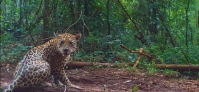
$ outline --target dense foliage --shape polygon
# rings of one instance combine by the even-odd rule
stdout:
[[[138,56],[134,54],[128,54],[130,53],[123,49],[118,45],[122,44],[128,47],[132,50],[139,50],[139,48],[143,48],[150,54],[161,60],[161,63],[174,64],[199,64],[199,24],[199,0],[39,0],[0,0],[1,8],[0,16],[1,26],[1,40],[0,44],[1,48],[1,62],[18,62],[27,51],[28,50],[33,47],[41,44],[47,41],[55,35],[65,32],[76,33],[82,33],[83,36],[79,45],[79,53],[77,53],[76,58],[84,61],[99,62],[135,62]]]

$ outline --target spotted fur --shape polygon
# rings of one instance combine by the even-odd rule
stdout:
[[[59,81],[65,85],[67,85],[71,87],[79,88],[79,87],[72,84],[69,80],[64,70],[65,63],[67,62],[68,58],[70,58],[70,54],[75,52],[77,47],[77,43],[81,36],[81,34],[73,35],[68,33],[64,33],[59,35],[55,38],[42,45],[35,47],[28,52],[24,57],[18,64],[15,71],[14,78],[12,82],[5,91],[6,92],[11,92],[16,88],[35,87],[41,85],[44,81],[45,83],[46,79],[50,77],[51,74],[54,78],[55,85],[58,81]]]

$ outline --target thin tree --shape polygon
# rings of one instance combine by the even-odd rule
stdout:
[[[110,27],[109,16],[109,12],[110,8],[109,10],[110,6],[109,8],[110,4],[110,0],[108,0],[107,3],[106,7],[107,9],[107,21],[108,31],[108,35],[112,34],[110,32]]]
[[[43,39],[47,38],[48,37],[49,25],[49,11],[50,9],[49,4],[49,0],[45,0],[44,5],[44,15],[43,20],[44,22],[43,27],[43,31],[42,35]],[[47,41],[45,40],[44,40],[45,42]]]

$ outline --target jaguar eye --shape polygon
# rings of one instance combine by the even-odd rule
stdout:
[[[60,45],[61,47],[64,43],[63,39],[60,43]]]
[[[70,40],[69,44],[73,44],[75,42],[71,41]]]

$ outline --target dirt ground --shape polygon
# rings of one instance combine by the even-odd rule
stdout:
[[[124,69],[112,68],[84,68],[80,69],[69,69],[65,71],[67,72],[69,78],[72,83],[83,88],[82,90],[71,88],[67,88],[65,91],[65,87],[51,87],[39,88],[25,89],[21,89],[14,92],[133,92],[133,88],[134,89],[138,88],[136,92],[199,92],[199,82],[195,79],[191,79],[183,77],[177,78],[169,78],[161,74],[151,75],[152,76],[147,75],[147,71],[145,70],[140,70],[129,72]],[[9,72],[5,66],[1,66],[1,88],[4,88],[12,81],[13,77],[13,73],[15,69],[15,65],[11,65],[9,69],[10,69]],[[51,81],[50,79],[49,82]]]

